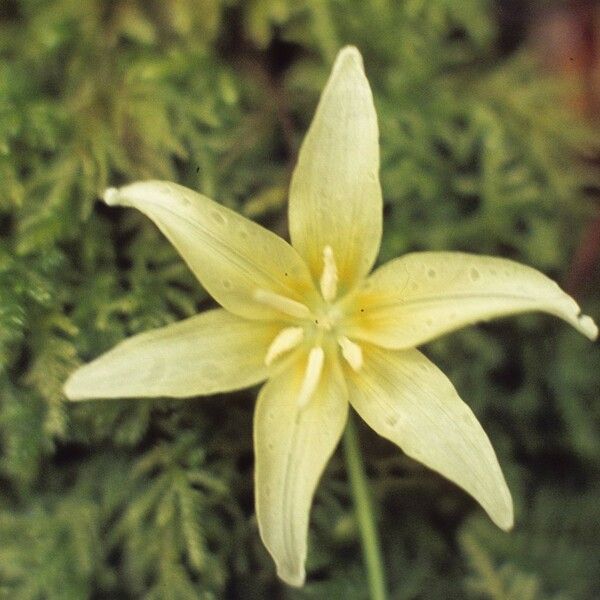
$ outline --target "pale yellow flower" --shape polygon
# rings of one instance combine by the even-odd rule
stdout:
[[[259,393],[254,420],[256,510],[261,537],[276,563],[279,576],[292,586],[304,583],[309,512],[316,485],[345,428],[349,403],[376,432],[395,443],[407,454],[451,480],[475,498],[499,527],[509,529],[513,523],[512,500],[491,444],[477,420],[446,377],[415,347],[456,328],[489,318],[530,311],[545,311],[563,319],[593,340],[598,328],[554,282],[531,268],[504,259],[449,252],[414,253],[392,261],[368,275],[378,254],[382,230],[382,199],[379,181],[378,126],[371,93],[357,49],[348,46],[339,53],[299,156],[290,187],[289,210],[291,245],[271,232],[195,192],[172,183],[149,181],[106,191],[107,204],[135,207],[151,218],[179,252],[204,287],[223,307],[157,330],[134,336],[71,375],[64,390],[72,400],[145,396],[187,397],[234,390],[268,380]]]

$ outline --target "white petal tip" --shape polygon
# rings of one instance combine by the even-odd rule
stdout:
[[[302,587],[305,582],[305,570],[301,567],[293,569],[285,565],[277,565],[277,573],[278,577],[288,585],[295,587]]]
[[[514,526],[514,516],[512,510],[510,512],[495,521],[496,525],[501,529],[506,532],[508,532],[512,530]]]
[[[508,490],[506,487],[505,493],[506,493],[501,506],[499,506],[489,513],[491,519],[499,528],[506,532],[512,530],[514,523],[514,511],[512,499]]]
[[[119,192],[117,188],[111,187],[106,189],[103,195],[103,199],[106,204],[110,206],[114,206],[119,204]]]
[[[592,341],[596,340],[598,336],[598,327],[590,316],[586,315],[582,315],[578,317],[578,330]]]
[[[336,60],[340,62],[344,61],[349,60],[355,61],[362,69],[362,57],[359,50],[355,46],[349,45],[342,48],[339,52]]]
[[[77,371],[68,378],[63,387],[63,392],[67,399],[71,401],[77,401],[85,399],[90,397],[83,392],[78,385],[77,380]]]
[[[114,393],[102,388],[99,377],[94,368],[94,362],[83,365],[74,371],[67,379],[63,386],[63,393],[69,401],[82,401],[94,399],[118,397]]]
[[[335,60],[332,71],[332,77],[336,74],[343,70],[352,69],[357,69],[362,73],[364,73],[364,68],[362,56],[357,48],[353,46],[346,46],[340,50]]]

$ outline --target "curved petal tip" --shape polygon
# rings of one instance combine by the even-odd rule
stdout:
[[[119,204],[118,198],[119,196],[119,192],[117,188],[111,187],[106,189],[103,195],[103,199],[106,204],[110,206],[114,206]]]
[[[596,340],[598,336],[598,327],[594,321],[590,316],[586,315],[579,315],[577,322],[577,328],[581,333],[587,337],[592,341]]]
[[[359,50],[355,46],[349,45],[342,48],[339,52],[336,59],[336,63],[340,64],[346,61],[355,61],[362,70],[363,66],[362,56]]]
[[[83,367],[81,367],[71,374],[63,385],[63,392],[67,399],[71,401],[75,401],[92,398],[94,394],[90,394],[90,389],[87,389],[84,381],[82,383],[81,371]]]
[[[305,582],[305,570],[303,567],[299,566],[292,568],[288,565],[283,565],[277,564],[277,574],[279,578],[287,584],[294,587],[302,587]]]
[[[501,516],[497,515],[492,519],[499,528],[506,532],[512,531],[514,524],[514,514],[512,502],[509,495],[509,501],[505,511]]]

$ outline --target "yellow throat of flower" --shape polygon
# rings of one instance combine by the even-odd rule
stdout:
[[[328,244],[323,250],[323,270],[319,281],[321,296],[320,300],[316,305],[306,304],[279,294],[258,288],[253,295],[255,300],[296,321],[293,326],[283,328],[273,340],[265,356],[265,364],[269,366],[294,350],[304,346],[307,351],[307,357],[303,380],[297,401],[300,407],[307,405],[315,392],[322,374],[326,357],[325,350],[334,348],[353,370],[357,371],[363,366],[362,348],[346,336],[342,330],[341,323],[344,315],[336,301],[338,293],[338,271],[333,250]]]

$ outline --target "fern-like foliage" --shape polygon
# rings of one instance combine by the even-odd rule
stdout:
[[[204,467],[205,453],[196,434],[188,431],[171,444],[163,442],[145,454],[134,464],[131,476],[134,491],[111,534],[111,543],[123,549],[124,568],[128,574],[133,595],[140,595],[143,590],[148,598],[184,598],[213,597],[218,591],[222,591],[227,578],[222,566],[226,544],[222,544],[217,532],[223,526],[219,521],[219,504],[223,503],[229,490],[220,473],[213,473]]]

